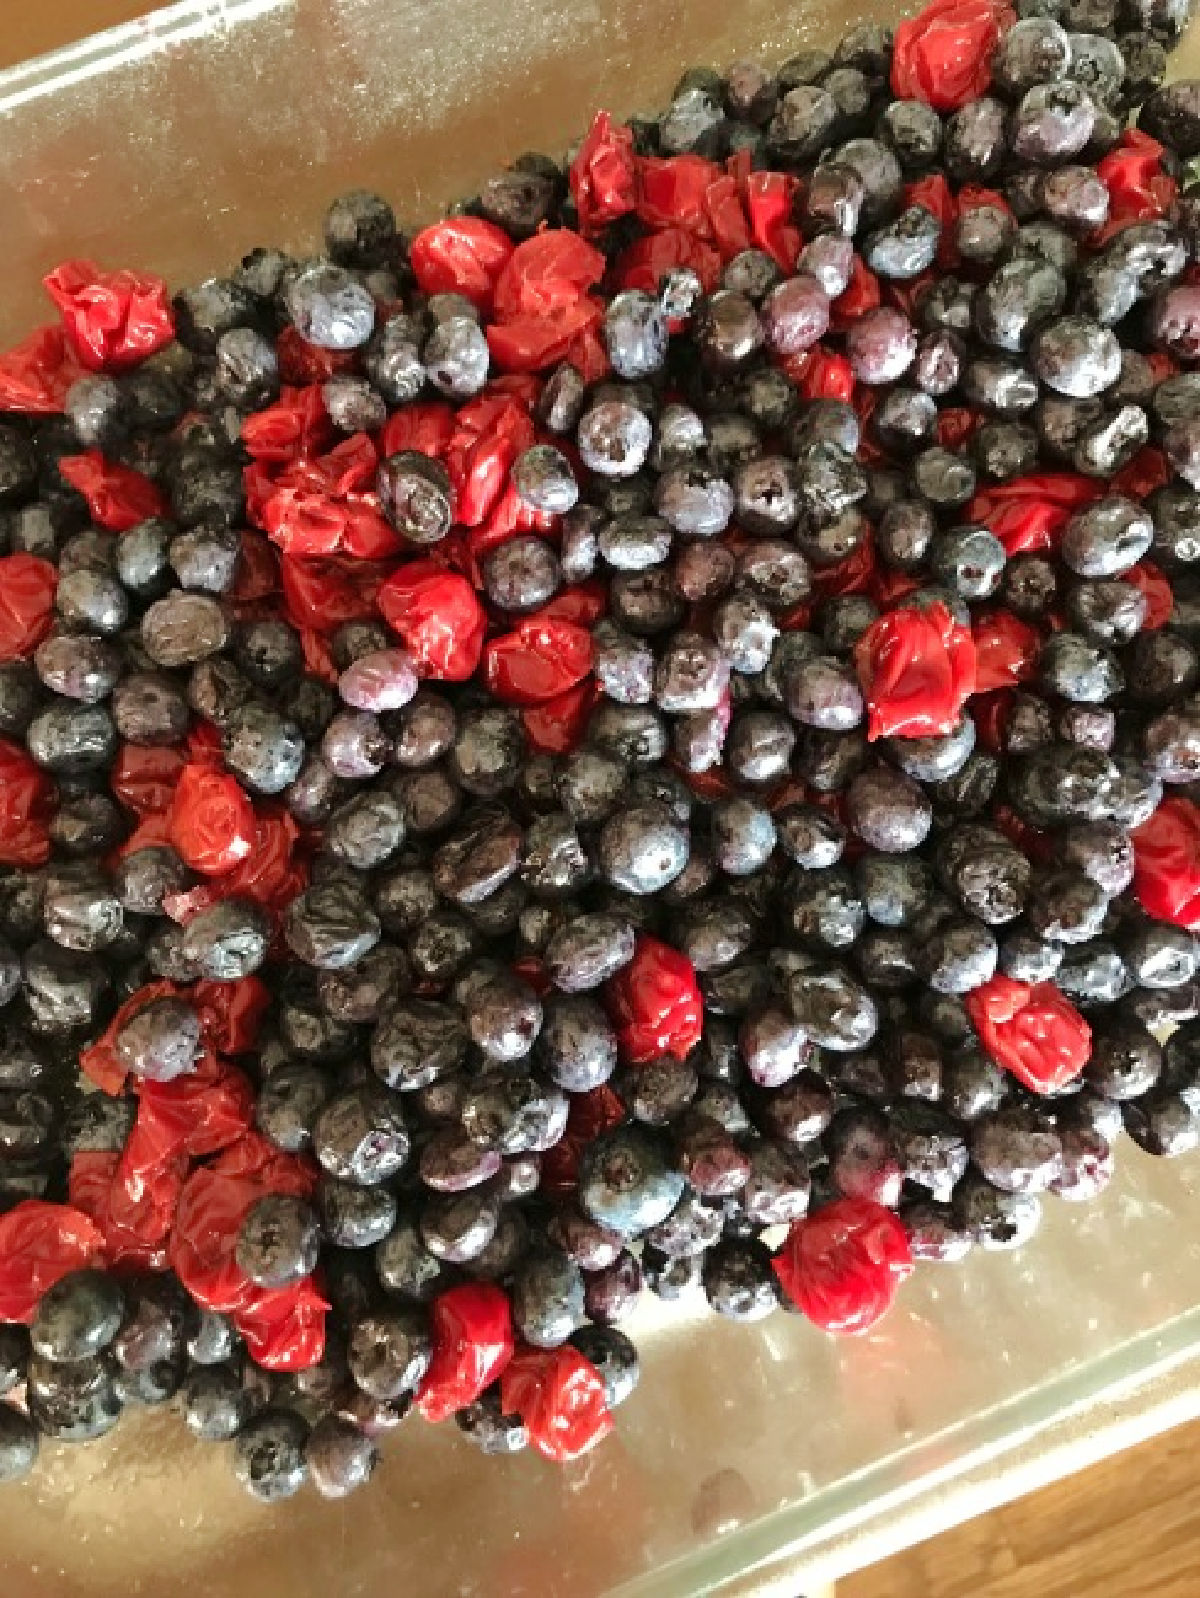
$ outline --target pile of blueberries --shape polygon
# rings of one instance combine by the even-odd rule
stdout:
[[[82,1441],[109,1431],[125,1408],[175,1402],[195,1436],[232,1442],[238,1477],[260,1498],[349,1491],[372,1474],[378,1438],[417,1408],[492,1452],[572,1457],[604,1435],[639,1371],[624,1323],[642,1296],[702,1291],[715,1313],[743,1320],[799,1309],[830,1330],[867,1327],[912,1264],[1019,1246],[1038,1229],[1043,1193],[1088,1200],[1105,1188],[1122,1130],[1152,1155],[1178,1155],[1200,1139],[1200,174],[1200,81],[1161,85],[1187,0],[940,0],[898,31],[859,26],[832,52],[686,74],[662,116],[598,123],[571,162],[524,155],[446,221],[408,241],[383,198],[355,191],[332,204],[317,260],[265,248],[152,314],[153,279],[60,271],[66,325],[0,361],[0,780],[0,1479],[27,1473],[42,1437]]]

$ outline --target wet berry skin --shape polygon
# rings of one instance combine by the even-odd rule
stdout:
[[[665,1149],[652,1134],[632,1126],[609,1133],[594,1142],[586,1149],[580,1175],[580,1202],[586,1214],[621,1235],[635,1236],[662,1220],[670,1212],[683,1190],[683,1177],[672,1169]]]
[[[299,1280],[315,1269],[320,1250],[316,1218],[309,1206],[302,1201],[282,1196],[270,1196],[259,1201],[243,1224],[237,1247],[237,1262],[250,1278],[263,1288],[283,1288]]]
[[[92,1357],[61,1363],[34,1356],[28,1367],[27,1405],[30,1418],[44,1436],[70,1442],[84,1442],[102,1436],[116,1425],[121,1413],[121,1405],[111,1368],[102,1358]]]
[[[378,1449],[370,1437],[353,1424],[335,1415],[325,1415],[315,1426],[305,1442],[305,1459],[309,1478],[323,1498],[341,1498],[369,1482],[378,1462]]]
[[[43,1297],[31,1329],[31,1339],[34,1353],[57,1364],[78,1361],[97,1356],[111,1342],[119,1329],[124,1312],[124,1296],[114,1279],[102,1272],[78,1272],[62,1279]]]
[[[281,1409],[269,1409],[247,1422],[236,1439],[234,1468],[236,1477],[247,1492],[265,1503],[277,1502],[292,1496],[299,1491],[307,1476],[305,1449],[309,1435],[309,1426],[297,1412]]]
[[[20,1480],[31,1472],[36,1462],[39,1450],[38,1432],[34,1424],[12,1406],[4,1405],[0,1410],[0,1483]]]
[[[185,1424],[194,1435],[206,1441],[226,1441],[235,1436],[251,1415],[253,1407],[249,1395],[237,1373],[228,1364],[198,1367],[188,1379],[183,1396]]]

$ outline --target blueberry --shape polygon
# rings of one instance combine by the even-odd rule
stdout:
[[[414,1309],[383,1308],[359,1318],[350,1329],[348,1360],[350,1372],[357,1386],[373,1399],[393,1400],[415,1389],[428,1368],[432,1353],[430,1335],[423,1316]]]
[[[830,295],[818,276],[808,272],[802,272],[774,287],[765,299],[761,315],[766,344],[776,355],[795,356],[808,349],[822,337],[829,325]],[[828,257],[825,264],[825,272],[837,271]]]
[[[495,1238],[500,1218],[498,1202],[495,1196],[483,1189],[473,1189],[463,1193],[434,1194],[423,1204],[420,1219],[420,1235],[427,1249],[439,1260],[454,1264],[464,1264],[478,1260]]]
[[[361,656],[341,674],[338,683],[338,692],[344,703],[363,713],[379,713],[398,710],[409,703],[417,693],[418,683],[415,665],[406,651],[399,649],[372,651]],[[336,762],[329,761],[333,770],[337,770]]]
[[[956,1191],[952,1211],[955,1222],[965,1230],[977,1244],[987,1250],[1007,1250],[1021,1247],[1035,1234],[1041,1222],[1041,1203],[1034,1194],[1005,1191],[995,1186],[981,1175],[969,1172]]]
[[[317,1219],[310,1206],[301,1200],[283,1195],[269,1195],[256,1203],[243,1221],[238,1238],[236,1254],[239,1267],[260,1287],[274,1289],[288,1286],[309,1275],[316,1266],[319,1249],[319,1235]]]
[[[932,821],[932,807],[919,785],[901,773],[885,767],[878,767],[857,775],[850,785],[847,796],[847,817],[852,828],[870,847],[886,852],[905,852],[918,846],[928,834]]]
[[[547,999],[543,1026],[537,1044],[538,1056],[555,1081],[570,1092],[586,1092],[603,1084],[615,1070],[617,1053],[616,1040],[602,1007],[583,993],[565,993]]]
[[[812,158],[827,142],[836,124],[837,116],[836,102],[828,92],[812,84],[800,83],[789,89],[782,96],[767,129],[768,147],[773,154],[789,162],[805,161]]]
[[[559,1250],[545,1250],[527,1256],[518,1268],[511,1290],[514,1323],[522,1339],[536,1347],[551,1348],[559,1346],[568,1339],[582,1318],[584,1309],[584,1281],[578,1266]]]
[[[1076,1004],[1085,1007],[1116,1002],[1132,985],[1132,980],[1116,948],[1106,940],[1097,938],[1075,950],[1065,952],[1055,974],[1056,983]]]
[[[1153,1089],[1161,1074],[1163,1061],[1161,1047],[1151,1034],[1139,1026],[1119,1024],[1106,1028],[1093,1038],[1092,1055],[1084,1071],[1085,1082],[1107,1098],[1119,1101],[1136,1099]]]
[[[1009,1194],[1024,1194],[1042,1191],[1061,1176],[1062,1168],[1062,1144],[1058,1135],[1039,1113],[1016,1109],[997,1111],[980,1117],[973,1126],[970,1141],[972,1160],[992,1185]]]
[[[317,263],[299,272],[290,280],[284,295],[289,316],[302,338],[319,347],[337,351],[353,350],[365,344],[374,332],[375,306],[369,292],[347,271],[340,267]]]
[[[432,1136],[421,1151],[419,1168],[422,1181],[435,1192],[450,1193],[463,1192],[492,1180],[501,1170],[501,1157],[495,1150],[482,1148],[471,1140],[463,1130],[448,1126]],[[391,1226],[383,1228],[385,1236]],[[395,1207],[393,1200],[393,1220]]]
[[[189,1374],[184,1388],[183,1407],[185,1424],[193,1435],[205,1441],[226,1441],[234,1438],[254,1413],[251,1396],[232,1366],[222,1363],[201,1365]]]
[[[635,943],[634,929],[626,920],[604,913],[593,913],[578,917],[553,935],[545,951],[546,964],[555,985],[566,992],[576,992],[597,987],[614,975],[633,958]]]
[[[710,1306],[720,1315],[742,1322],[757,1321],[770,1314],[779,1304],[779,1290],[771,1264],[771,1253],[759,1240],[725,1240],[707,1253],[703,1269],[703,1286]]]
[[[411,1141],[399,1100],[379,1087],[365,1085],[348,1089],[327,1101],[312,1124],[312,1149],[323,1169],[333,1176],[365,1187],[384,1181],[401,1171],[409,1159]]]
[[[878,1027],[878,1010],[870,995],[844,971],[833,968],[823,972],[800,971],[791,980],[789,994],[793,1015],[808,1037],[819,1046],[837,1052],[858,1050],[869,1043]]]
[[[1142,558],[1150,549],[1154,534],[1154,526],[1149,515],[1136,504],[1120,496],[1108,496],[1075,516],[1064,529],[1060,548],[1062,559],[1082,577],[1095,578],[1118,576]]]
[[[1116,695],[1124,687],[1124,678],[1119,663],[1107,650],[1074,633],[1061,633],[1046,641],[1039,656],[1039,675],[1046,688],[1064,698],[1084,704],[1100,703]]]
[[[973,1241],[971,1235],[956,1219],[952,1207],[945,1203],[917,1199],[903,1203],[899,1212],[909,1234],[909,1246],[914,1260],[948,1263],[958,1262],[969,1254]]]
[[[560,181],[556,171],[543,170],[532,165],[524,168],[519,160],[514,166],[488,179],[481,190],[479,204],[484,215],[518,239],[532,235],[554,212],[558,204]]]
[[[47,935],[62,947],[88,952],[111,947],[121,937],[124,923],[123,912],[118,898],[103,874],[88,862],[59,866],[47,877],[43,902],[43,917]]]
[[[666,359],[668,343],[667,320],[657,300],[642,290],[626,290],[617,294],[608,304],[604,322],[604,337],[613,369],[619,377],[634,380],[645,378],[661,369]]]
[[[1176,1157],[1200,1147],[1200,1111],[1193,1099],[1180,1094],[1164,1093],[1133,1101],[1123,1106],[1126,1128],[1133,1139],[1146,1153],[1161,1157]]]
[[[489,1392],[480,1399],[455,1413],[455,1422],[464,1435],[486,1455],[503,1456],[519,1452],[528,1446],[529,1439],[526,1427],[517,1415],[503,1413],[499,1393]]]
[[[1155,989],[1172,989],[1190,982],[1196,973],[1197,956],[1193,938],[1186,930],[1172,926],[1148,923],[1132,927],[1122,941],[1122,957],[1131,976],[1140,987]]]
[[[193,1006],[180,998],[164,997],[152,1000],[127,1021],[117,1034],[115,1047],[122,1062],[137,1078],[157,1082],[168,1082],[193,1070],[202,1052],[200,1020]]]
[[[901,312],[885,306],[866,312],[855,320],[847,337],[847,354],[856,379],[870,385],[884,385],[895,381],[902,376],[912,364],[917,350],[917,336],[908,318]]]
[[[724,601],[719,605],[713,619],[714,635],[734,672],[753,674],[762,671],[769,661],[773,644],[778,634],[778,628],[766,606],[749,594],[740,594]]]
[[[941,120],[933,110],[923,102],[912,100],[892,100],[884,107],[878,126],[879,135],[894,152],[906,173],[919,173],[935,160],[941,144],[943,130]]]
[[[1020,159],[1036,165],[1057,165],[1079,153],[1088,142],[1096,122],[1096,107],[1084,88],[1069,81],[1052,84],[1036,84],[1025,93],[1016,109],[1012,133],[1012,149]]]
[[[1114,1169],[1113,1151],[1107,1139],[1096,1130],[1065,1128],[1060,1133],[1062,1151],[1060,1172],[1049,1183],[1050,1190],[1062,1198],[1077,1202],[1090,1201],[1101,1193],[1111,1180]]]
[[[588,470],[607,478],[626,478],[637,472],[646,459],[653,435],[652,424],[643,411],[631,401],[616,399],[595,404],[581,415],[577,429],[577,441],[581,459]]]
[[[96,962],[44,940],[32,944],[23,955],[23,977],[26,1001],[37,1029],[44,1032],[67,1031],[86,1026],[94,1020],[102,997],[109,985],[108,976]]]
[[[863,258],[870,269],[884,279],[905,281],[918,276],[932,265],[937,250],[941,229],[938,219],[924,206],[917,204],[906,208],[900,215],[868,235],[863,243]]]
[[[184,928],[181,947],[184,959],[197,968],[211,981],[234,982],[253,973],[265,962],[271,933],[268,917],[258,905],[248,900],[231,898],[197,914]]]
[[[564,1130],[568,1111],[568,1100],[557,1087],[545,1087],[532,1075],[495,1071],[476,1077],[463,1100],[460,1114],[463,1127],[470,1139],[479,1146],[507,1155],[544,1151],[559,1141]]]
[[[1065,317],[1056,321],[1038,333],[1032,344],[1032,360],[1034,369],[1040,379],[1056,392],[1076,398],[1088,398],[1102,393],[1116,382],[1120,374],[1121,352],[1117,339],[1111,329],[1082,317]]]
[[[120,1328],[125,1309],[125,1297],[115,1278],[99,1270],[79,1270],[60,1278],[42,1297],[30,1329],[33,1352],[38,1358],[60,1364],[91,1360],[110,1345]]]
[[[374,1070],[388,1087],[404,1090],[420,1088],[455,1070],[465,1057],[468,1039],[465,1021],[456,1008],[435,1001],[414,999],[401,1001],[387,1007],[375,1027],[370,1046],[370,1058]]]
[[[989,928],[970,918],[954,918],[942,923],[922,946],[917,957],[918,968],[934,991],[949,993],[967,993],[989,981],[995,973],[998,960],[998,943]]]
[[[311,1428],[299,1414],[290,1410],[269,1408],[247,1421],[238,1434],[235,1443],[234,1468],[237,1479],[246,1491],[263,1502],[274,1503],[295,1495],[303,1485],[308,1473],[305,1454]]]
[[[475,320],[466,316],[453,316],[437,325],[423,347],[422,359],[427,377],[437,390],[451,399],[464,400],[479,392],[487,380],[490,355],[485,335]]]
[[[254,300],[248,288],[233,279],[211,278],[193,288],[185,289],[175,296],[173,304],[177,337],[185,348],[202,353],[213,353],[221,335],[236,326],[247,325],[253,321],[256,311]]]
[[[479,710],[461,718],[458,733],[451,756],[451,766],[461,786],[469,793],[484,798],[496,797],[514,783],[525,746],[520,723],[511,711],[495,708]]]
[[[58,778],[78,779],[107,768],[116,752],[117,734],[110,711],[102,705],[60,699],[35,715],[27,728],[25,740],[29,752],[37,763]]]
[[[120,1418],[121,1406],[114,1380],[113,1367],[102,1357],[85,1357],[64,1362],[52,1361],[36,1354],[29,1360],[26,1399],[29,1418],[43,1436],[69,1442],[84,1442],[100,1437],[112,1429]]]
[[[415,1222],[401,1218],[386,1238],[377,1245],[374,1252],[375,1267],[381,1287],[390,1295],[416,1303],[426,1303],[453,1283],[451,1268],[427,1249]]]
[[[864,703],[857,679],[847,666],[832,657],[817,655],[801,661],[785,675],[785,684],[788,710],[795,719],[805,725],[840,731],[848,730],[859,725],[863,719]]]
[[[404,840],[406,831],[404,807],[396,797],[384,791],[376,790],[350,798],[333,810],[325,830],[324,845],[332,856],[358,871],[369,871],[381,866],[396,854]]]
[[[425,374],[420,355],[420,329],[408,315],[399,314],[391,317],[379,327],[365,349],[362,366],[373,385],[389,405],[402,405],[415,399],[425,384]]]
[[[386,263],[397,245],[396,217],[387,201],[371,191],[357,188],[338,196],[327,210],[324,221],[324,239],[332,259],[344,266],[367,267]]]
[[[1139,114],[1139,127],[1182,157],[1187,158],[1200,154],[1200,83],[1195,79],[1186,79],[1168,85],[1158,90],[1146,101]]]
[[[585,1148],[580,1168],[579,1201],[587,1216],[621,1235],[634,1236],[649,1229],[670,1214],[682,1193],[685,1179],[671,1167],[665,1151],[654,1135],[640,1128],[626,1127],[602,1134]]]
[[[48,639],[36,650],[35,661],[38,676],[43,684],[58,694],[87,703],[95,703],[107,697],[117,685],[121,669],[120,656],[114,647],[101,638],[90,638],[77,635],[57,635]]]
[[[387,419],[387,408],[385,400],[365,379],[347,375],[333,377],[322,384],[322,398],[327,414],[339,430],[350,434],[373,431],[382,427]]]
[[[473,1041],[490,1060],[509,1063],[525,1057],[533,1046],[542,1025],[542,1007],[534,991],[513,979],[498,977],[477,988],[465,1005],[468,1027]]]
[[[369,1481],[378,1462],[378,1449],[370,1437],[356,1425],[336,1415],[327,1414],[316,1423],[306,1441],[305,1456],[309,1478],[322,1497],[333,1499],[345,1497]]]

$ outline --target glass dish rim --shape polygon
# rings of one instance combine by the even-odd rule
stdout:
[[[174,0],[171,4],[153,7],[141,16],[88,33],[75,41],[41,52],[0,70],[0,117],[35,99],[40,98],[179,42],[211,34],[219,28],[231,28],[293,5],[295,0]]]
[[[1152,1430],[1160,1432],[1200,1414],[1200,1308],[1199,1304],[1153,1330],[1135,1334],[1115,1348],[1063,1370],[1052,1379],[939,1429],[799,1501],[782,1506],[689,1554],[681,1554],[658,1569],[632,1577],[612,1589],[607,1598],[679,1598],[679,1594],[719,1593],[725,1583],[744,1582],[786,1560],[809,1575],[810,1563],[821,1580],[846,1576],[862,1566],[839,1567],[832,1549],[877,1518],[899,1521],[926,1496],[946,1491],[990,1461],[996,1463],[1057,1426],[1163,1384],[1168,1388]],[[1076,1469],[1098,1461],[1111,1451],[1098,1441],[1117,1417],[1103,1416],[1093,1425],[1081,1424],[1077,1446],[1086,1438],[1091,1452],[1077,1460]],[[953,1514],[944,1529],[1008,1501],[994,1470],[993,1482],[967,1514]],[[942,1455],[942,1463],[925,1470],[920,1461]],[[947,1458],[947,1442],[956,1444]]]

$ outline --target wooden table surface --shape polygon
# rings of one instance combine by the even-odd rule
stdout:
[[[908,1550],[837,1584],[836,1598],[1197,1598],[1200,1590],[1200,1423],[1181,1427]]]

